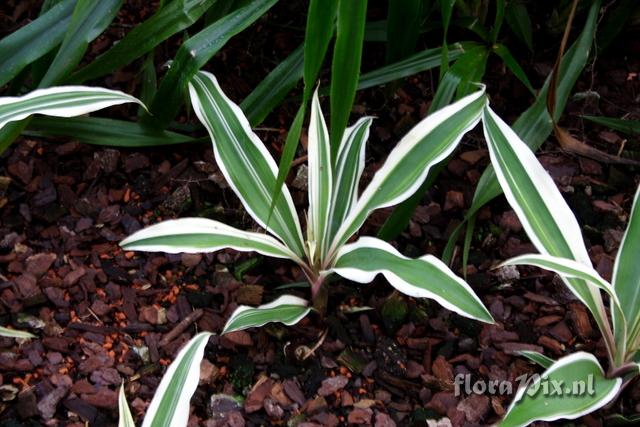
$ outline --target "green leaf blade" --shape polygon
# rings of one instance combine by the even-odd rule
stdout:
[[[191,339],[180,351],[164,375],[148,408],[142,427],[154,427],[179,426],[187,425],[189,414],[190,400],[198,385],[200,372],[200,365],[204,355],[205,348],[212,334],[208,332],[201,332]]]
[[[535,381],[526,387],[519,390],[505,417],[500,424],[501,427],[516,427],[529,425],[535,421],[553,421],[561,419],[575,419],[592,412],[609,403],[617,394],[620,389],[622,382],[621,378],[608,379],[595,357],[588,353],[578,352],[557,361]],[[546,382],[548,391],[545,393],[541,382]],[[562,384],[560,392],[552,386],[558,384]]]
[[[27,66],[45,55],[62,42],[71,18],[77,0],[65,0],[60,2],[32,22],[17,30],[0,40],[0,57],[2,61],[0,65],[0,86],[4,85],[16,76]]]
[[[252,24],[269,10],[278,0],[252,0],[248,4],[213,23],[183,43],[178,50],[169,70],[161,82],[150,108],[151,114],[144,119],[153,125],[165,128],[176,115],[183,103],[185,93],[190,81],[196,74],[232,37],[241,32]]]
[[[150,252],[183,253],[193,253],[214,252],[225,248],[229,248],[243,252],[254,251],[269,256],[280,258],[296,259],[295,255],[286,247],[270,236],[260,233],[244,231],[234,228],[220,222],[203,218],[180,218],[182,219],[164,221],[136,232],[121,242],[120,246],[126,250],[137,250]]]
[[[106,75],[124,66],[141,57],[165,40],[192,25],[214,4],[216,0],[174,0],[165,5],[151,17],[135,27],[120,41],[85,67],[79,70],[69,77],[68,82],[79,83]]]
[[[332,149],[332,159],[336,158],[338,146],[348,122],[354,100],[359,78],[367,7],[367,0],[340,0],[337,17],[337,30],[333,56],[331,75],[331,94],[330,98],[331,112],[331,123],[330,138],[333,142]]]
[[[282,323],[289,326],[297,323],[308,314],[312,310],[308,306],[308,302],[303,299],[290,295],[283,295],[270,303],[262,305],[258,307],[240,306],[232,313],[223,330],[222,334],[254,327],[259,327],[272,322]]]
[[[263,227],[278,237],[294,252],[300,257],[305,253],[299,221],[288,189],[283,188],[274,204],[273,212],[271,212],[272,195],[276,187],[277,165],[264,145],[252,130],[246,118],[238,106],[223,93],[215,77],[211,73],[199,72],[188,85],[195,113],[207,129],[212,140],[216,160],[224,176],[251,216]]]
[[[477,296],[466,282],[454,274],[446,265],[436,258],[430,255],[415,259],[405,257],[389,244],[381,240],[370,237],[362,237],[355,243],[345,245],[338,254],[336,262],[332,270],[341,276],[362,283],[370,283],[377,274],[383,274],[390,284],[404,294],[412,297],[433,299],[446,308],[473,319],[493,324],[493,318]]]

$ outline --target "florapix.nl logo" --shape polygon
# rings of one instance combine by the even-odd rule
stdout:
[[[583,379],[569,382],[561,380],[553,379],[535,374],[516,377],[513,381],[496,379],[494,380],[473,379],[473,375],[469,374],[458,374],[454,379],[454,393],[456,396],[476,394],[501,395],[510,395],[527,386],[526,394],[534,396],[540,393],[546,396],[591,395],[595,393],[594,377],[590,375]]]

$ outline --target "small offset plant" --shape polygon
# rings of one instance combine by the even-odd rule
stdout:
[[[640,354],[640,265],[637,260],[640,249],[640,188],[635,196],[628,225],[615,260],[612,283],[605,281],[592,266],[576,219],[551,178],[538,161],[533,153],[508,126],[493,114],[486,113],[483,121],[491,159],[498,180],[510,204],[518,216],[527,234],[540,253],[519,256],[506,261],[501,265],[530,265],[553,271],[558,274],[576,297],[587,306],[594,317],[603,337],[609,360],[609,368],[606,373],[594,356],[585,352],[578,352],[554,361],[538,353],[526,352],[522,354],[547,369],[540,378],[518,392],[501,425],[506,426],[525,426],[537,420],[551,421],[564,418],[574,419],[599,409],[616,398],[623,387],[639,374]],[[589,381],[593,386],[593,392],[574,393],[567,390],[575,384],[585,384]],[[563,384],[559,391],[554,388],[545,393],[541,382]],[[602,291],[609,295],[611,322],[607,316]]]

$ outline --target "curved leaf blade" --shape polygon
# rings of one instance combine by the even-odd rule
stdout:
[[[204,353],[205,348],[212,334],[208,332],[201,332],[191,339],[180,351],[164,375],[148,408],[142,427],[186,426],[188,421],[190,404],[190,400],[198,385],[200,372],[200,366]]]
[[[345,245],[339,253],[332,271],[347,279],[362,283],[370,283],[377,274],[383,274],[392,286],[401,292],[412,297],[433,299],[446,308],[470,318],[489,323],[494,323],[489,312],[468,284],[456,275],[443,263],[432,255],[428,255],[415,259],[405,257],[389,244],[381,240],[370,237],[362,237],[357,242]]]
[[[253,307],[241,305],[232,313],[223,330],[222,334],[254,327],[259,327],[272,322],[282,323],[288,326],[294,325],[307,315],[311,310],[306,300],[290,295],[284,295],[271,302],[257,307]]]
[[[337,232],[332,247],[336,249],[358,230],[373,210],[398,204],[411,196],[423,183],[432,167],[451,154],[465,133],[474,127],[480,120],[486,98],[482,89],[428,116],[406,134],[392,151],[383,165],[376,173],[371,182],[364,191],[350,215],[346,219]]]
[[[119,91],[95,87],[77,86],[61,86],[44,89],[39,89],[20,97],[0,97],[0,129],[10,122],[21,120],[35,114],[40,114],[59,117],[69,117],[81,115],[108,107],[128,103],[134,103],[143,104],[134,97]]]
[[[498,181],[504,192],[507,200],[516,213],[522,224],[525,231],[536,248],[543,254],[574,260],[590,268],[591,262],[584,243],[581,230],[575,217],[550,176],[538,161],[531,150],[508,125],[487,106],[483,114],[483,127],[491,159]],[[581,301],[591,310],[612,352],[613,346],[610,340],[610,328],[598,288],[584,281],[563,277],[563,280]]]
[[[280,258],[298,259],[288,248],[272,237],[261,233],[243,231],[232,227],[220,222],[203,218],[183,218],[179,219],[164,221],[136,232],[122,241],[119,245],[126,250],[136,250],[150,252],[183,253],[193,253],[214,252],[226,248],[244,252],[253,251],[269,256]]]
[[[195,113],[207,129],[211,137],[216,160],[226,180],[240,199],[250,215],[263,227],[278,237],[294,252],[301,257],[304,253],[301,229],[291,196],[287,188],[283,188],[274,204],[273,215],[269,217],[272,198],[276,185],[277,167],[275,162],[264,145],[252,130],[246,118],[238,106],[223,93],[215,77],[211,73],[200,72],[194,76],[189,85],[191,100]]]
[[[578,352],[558,360],[536,380],[526,387],[519,390],[516,396],[500,426],[505,427],[527,426],[536,421],[554,421],[560,419],[575,419],[592,412],[609,403],[617,395],[622,383],[622,378],[607,379],[598,361],[593,355],[582,352]],[[543,381],[549,391],[545,393]]]
[[[317,89],[313,95],[308,140],[308,192],[309,206],[308,243],[319,252],[321,259],[324,254],[325,237],[328,226],[333,187],[333,176],[331,156],[331,146],[329,140],[329,135],[319,102]],[[315,258],[312,250],[311,259]]]
[[[100,35],[114,19],[124,0],[103,0],[98,2],[79,1],[76,5],[68,28],[62,43],[46,73],[40,82],[38,87],[46,87],[61,83],[81,61],[91,41]]]
[[[333,237],[338,228],[344,221],[346,217],[352,210],[358,198],[358,186],[365,164],[365,149],[373,117],[363,117],[351,127],[347,128],[343,137],[338,154],[334,175],[333,194],[331,205],[329,238]]]

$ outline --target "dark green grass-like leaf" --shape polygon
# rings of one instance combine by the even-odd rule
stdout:
[[[532,25],[531,20],[523,0],[512,0],[507,2],[505,10],[505,19],[508,25],[516,36],[533,53],[533,46]]]
[[[182,44],[178,50],[169,70],[161,82],[150,108],[152,114],[146,118],[150,125],[166,127],[178,112],[184,101],[188,82],[227,42],[230,38],[244,30],[262,16],[275,4],[278,0],[253,0],[243,7],[215,22],[198,33]]]
[[[332,63],[331,80],[330,113],[330,135],[332,159],[335,159],[342,136],[346,128],[351,111],[359,78],[362,53],[362,48],[366,18],[367,0],[340,0],[337,18],[337,30]]]
[[[629,120],[614,118],[595,116],[583,115],[582,118],[592,122],[609,128],[623,133],[627,135],[635,135],[640,134],[640,120]]]
[[[44,13],[37,19],[0,40],[0,86],[4,85],[19,74],[25,67],[48,53],[61,43],[71,19],[76,2],[76,0],[66,0],[59,3]]]
[[[71,21],[61,45],[53,61],[39,84],[41,88],[59,84],[66,78],[81,61],[90,43],[103,32],[115,17],[122,4],[123,0],[103,0],[99,2],[77,2]]]
[[[186,135],[168,131],[154,130],[144,127],[138,123],[126,121],[94,117],[59,118],[42,116],[37,116],[32,119],[23,133],[30,136],[45,137],[58,137],[75,139],[83,143],[98,145],[124,147],[146,147],[198,142],[209,142],[209,138],[196,139]]]
[[[159,10],[151,17],[135,27],[121,40],[112,47],[89,64],[71,75],[67,82],[79,83],[106,75],[126,65],[139,58],[170,37],[191,26],[214,4],[217,0],[173,0]]]
[[[393,63],[405,58],[414,53],[416,44],[420,31],[423,2],[422,0],[389,0],[388,6],[386,32],[387,32],[386,63]]]

